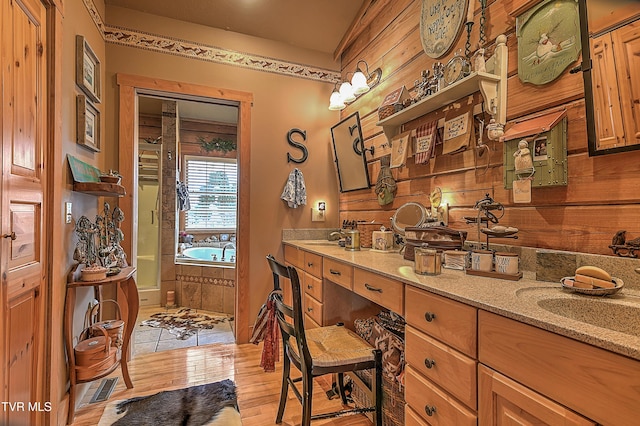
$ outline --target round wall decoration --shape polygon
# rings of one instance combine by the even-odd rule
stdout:
[[[422,6],[420,24],[420,32],[423,48],[426,54],[430,57],[436,59],[441,57],[448,53],[460,33],[465,19],[467,8],[467,0],[422,0]]]

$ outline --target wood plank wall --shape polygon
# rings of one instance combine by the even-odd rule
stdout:
[[[451,155],[441,155],[441,146],[436,149],[436,157],[427,165],[415,165],[412,158],[408,159],[408,166],[392,170],[398,186],[394,203],[383,207],[378,204],[374,188],[380,167],[380,158],[390,153],[386,138],[377,122],[377,108],[386,94],[403,85],[411,90],[422,69],[430,69],[434,61],[423,52],[419,31],[419,22],[422,0],[396,0],[390,2],[366,27],[341,53],[343,79],[355,71],[357,60],[364,59],[372,70],[380,66],[384,74],[380,84],[341,111],[341,119],[359,110],[366,147],[375,146],[375,155],[366,154],[372,188],[340,194],[340,221],[354,219],[381,222],[388,226],[395,210],[406,202],[415,201],[429,207],[428,194],[439,186],[450,205],[450,228],[468,230],[470,240],[477,234],[475,225],[467,224],[463,217],[476,215],[473,205],[487,193],[507,207],[500,224],[520,229],[518,239],[491,240],[497,243],[599,254],[612,254],[608,246],[617,230],[626,229],[628,238],[640,237],[640,151],[594,157],[588,157],[583,84],[581,73],[570,74],[568,68],[553,82],[540,86],[522,83],[517,76],[517,44],[514,12],[536,2],[531,0],[490,0],[486,12],[486,40],[491,54],[498,34],[506,34],[509,51],[507,129],[514,121],[560,109],[566,109],[568,120],[568,186],[533,188],[531,204],[514,204],[512,194],[503,185],[503,151],[501,142],[486,141],[490,148],[490,156],[476,157],[474,149]],[[405,130],[413,129],[444,114],[441,109],[405,124]],[[472,53],[477,47],[480,16],[480,3],[476,1],[475,20],[472,33]],[[451,52],[438,60],[444,63],[460,48],[463,53],[467,34],[465,28]]]

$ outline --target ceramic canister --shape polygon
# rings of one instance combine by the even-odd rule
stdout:
[[[519,259],[517,254],[513,253],[503,252],[497,252],[495,255],[495,268],[496,272],[504,274],[514,275],[518,274],[519,269],[518,264]]]
[[[382,227],[380,231],[372,231],[372,248],[376,250],[385,251],[391,250],[393,247],[393,232]]]
[[[354,251],[360,250],[360,233],[358,230],[351,229],[344,231],[345,235],[345,250]]]
[[[483,250],[479,250],[471,252],[471,270],[477,270],[487,272],[491,272],[492,268],[493,260],[493,254],[491,251]]]

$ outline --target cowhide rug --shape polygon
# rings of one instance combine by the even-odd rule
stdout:
[[[236,387],[233,381],[227,380],[177,390],[165,391],[152,395],[132,398],[127,400],[113,402],[107,405],[101,418],[98,426],[180,426],[184,425],[193,426],[238,426],[242,425],[237,407]]]
[[[233,320],[233,317],[226,314],[204,314],[188,308],[184,308],[174,312],[163,312],[152,314],[150,319],[141,321],[141,325],[167,329],[170,333],[175,335],[178,340],[185,340],[197,333],[198,329],[213,329],[216,324],[227,321]]]

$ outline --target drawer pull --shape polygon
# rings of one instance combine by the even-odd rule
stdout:
[[[366,289],[373,292],[377,292],[381,293],[384,291],[380,288],[377,288],[372,286],[367,283],[364,284],[364,285]]]
[[[425,358],[424,363],[426,367],[426,368],[430,369],[436,365],[435,360],[431,359]]]
[[[9,238],[13,241],[17,239],[17,237],[14,231],[13,231],[9,234],[4,234],[3,233],[2,238]]]
[[[431,312],[426,312],[424,316],[426,321],[428,322],[432,322],[436,317],[436,314]]]
[[[313,285],[307,285],[308,290],[309,289],[312,289],[313,287]]]
[[[331,274],[340,276],[341,274],[341,272],[333,269],[330,269],[329,271]]]
[[[312,307],[308,307],[307,310],[308,312],[312,312],[313,310],[313,308]]]
[[[312,267],[313,265],[313,263],[312,262],[308,262],[307,265],[308,267]]]
[[[425,411],[428,416],[433,416],[436,412],[436,407],[434,406],[425,405]]]

